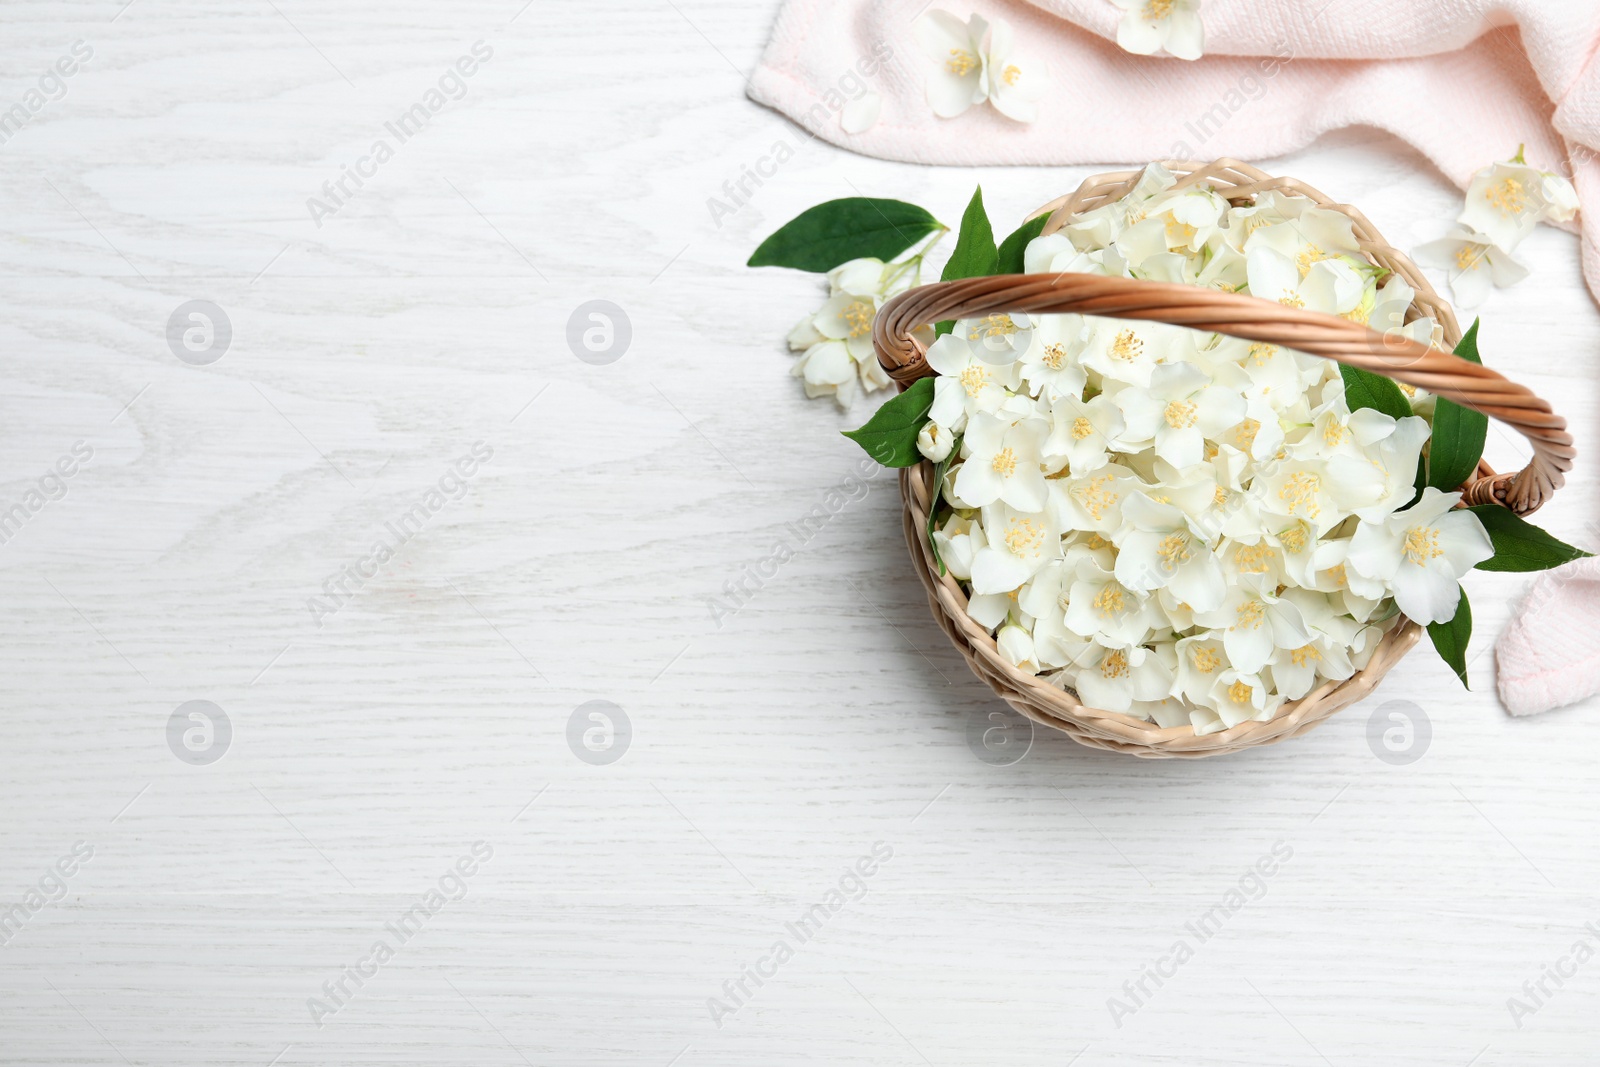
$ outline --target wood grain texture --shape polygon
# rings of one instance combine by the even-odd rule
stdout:
[[[0,512],[19,500],[81,439],[94,457],[0,547],[0,912],[82,840],[95,852],[0,948],[0,1064],[831,1064],[1574,1065],[1593,1063],[1600,962],[1588,963],[1518,1029],[1505,1004],[1600,919],[1595,704],[1514,722],[1493,697],[1491,646],[1525,580],[1476,574],[1471,694],[1432,656],[1412,655],[1368,701],[1303,739],[1221,762],[1156,765],[1098,754],[1041,731],[1018,763],[989,765],[968,744],[1001,706],[941,638],[905,554],[893,477],[873,478],[719,626],[707,608],[857,468],[839,429],[865,420],[800,396],[781,335],[821,298],[813,278],[741,265],[759,239],[807,205],[855,192],[912,199],[950,221],[980,180],[999,227],[1077,184],[1091,169],[933,170],[860,158],[811,141],[741,95],[776,8],[717,0],[391,4],[96,2],[9,4],[0,16],[0,111],[82,38],[95,54],[0,151]],[[1534,278],[1492,300],[1480,338],[1486,361],[1553,400],[1574,426],[1579,464],[1540,522],[1562,537],[1595,546],[1597,322],[1572,237],[1547,228],[1523,245]],[[1459,195],[1395,140],[1354,130],[1268,166],[1358,205],[1402,248],[1442,233]],[[305,206],[480,39],[494,50],[466,87],[319,228]],[[494,856],[319,1029],[306,1006],[480,839]],[[479,440],[494,454],[338,612],[318,622],[306,606],[328,576],[353,563]],[[880,840],[894,855],[719,1028],[706,1007]],[[1281,840],[1294,855],[1120,1027],[1107,1007]],[[568,350],[567,318],[591,298],[625,308],[634,336],[623,359],[594,367]],[[167,748],[168,717],[196,698],[224,708],[234,737],[220,762],[191,767]],[[221,360],[193,367],[168,350],[168,316],[195,298],[224,307],[234,334]],[[1389,701],[1409,701],[1432,721],[1432,746],[1411,766],[1386,765],[1367,746],[1368,717]],[[606,767],[580,762],[565,740],[573,709],[599,698],[627,711],[632,745]],[[714,220],[705,202],[782,139],[796,154],[730,217]],[[1490,433],[1489,459],[1514,470],[1527,455],[1512,434]]]

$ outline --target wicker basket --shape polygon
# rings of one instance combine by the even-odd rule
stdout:
[[[1524,515],[1538,508],[1561,484],[1575,452],[1564,422],[1542,399],[1491,370],[1441,351],[1338,317],[1288,307],[1250,296],[1187,285],[1077,274],[988,276],[921,286],[893,298],[875,318],[874,341],[880,363],[902,388],[932,373],[914,329],[938,321],[1005,312],[1069,313],[1160,321],[1293,348],[1382,374],[1483,412],[1520,431],[1533,445],[1533,460],[1518,474],[1498,475],[1484,463],[1463,491],[1468,504],[1497,503]],[[1150,758],[1197,758],[1280,741],[1306,731],[1367,695],[1418,640],[1421,627],[1397,615],[1366,666],[1347,680],[1322,684],[1301,699],[1285,703],[1270,720],[1248,722],[1203,736],[1186,727],[1163,728],[1132,716],[1085,707],[1074,694],[1014,667],[999,654],[994,638],[967,615],[967,596],[953,577],[939,574],[925,532],[935,493],[933,464],[923,462],[901,472],[905,535],[936,619],[974,671],[1017,711],[1088,746]],[[1236,205],[1253,202],[1255,194],[1269,190],[1302,197],[1351,217],[1362,250],[1372,262],[1399,274],[1416,292],[1411,315],[1427,314],[1441,325],[1450,348],[1461,338],[1454,313],[1407,257],[1388,245],[1362,213],[1292,179],[1276,178],[1236,160],[1224,159],[1209,163],[1164,161],[1179,178],[1177,189],[1203,182]],[[1043,232],[1049,235],[1083,212],[1120,199],[1132,189],[1143,171],[1124,171],[1091,177],[1073,194],[1045,205],[1029,217],[1050,213]]]

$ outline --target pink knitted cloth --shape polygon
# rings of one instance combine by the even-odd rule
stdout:
[[[1600,1],[1584,0],[1205,0],[1206,55],[1198,61],[1128,55],[1114,43],[1121,9],[1105,0],[932,0],[962,20],[972,13],[1011,22],[1023,56],[1047,65],[1049,86],[1035,123],[1016,123],[983,106],[948,121],[934,115],[923,94],[929,63],[918,51],[913,25],[925,0],[786,0],[748,93],[817,136],[866,155],[923,163],[956,165],[1117,163],[1136,165],[1159,158],[1258,158],[1292,152],[1332,129],[1353,125],[1381,127],[1411,144],[1463,189],[1476,170],[1525,146],[1527,163],[1571,178],[1586,209],[1580,215],[1584,272],[1592,295],[1600,292]],[[1544,575],[1496,645],[1500,688],[1507,709],[1525,715],[1600,693],[1600,563],[1586,559]],[[847,101],[868,87],[883,97],[880,120],[862,133],[846,134],[839,117]]]
[[[1207,54],[1196,62],[1129,55],[1114,43],[1121,10],[1106,0],[932,0],[963,20],[971,12],[1011,22],[1022,54],[1047,65],[1049,86],[1036,123],[1018,124],[983,106],[948,121],[934,116],[923,95],[928,63],[918,50],[912,26],[924,0],[786,0],[748,91],[751,97],[788,115],[814,135],[867,155],[923,163],[959,165],[1133,163],[1165,158],[1267,157],[1298,149],[1329,130],[1352,125],[1378,126],[1411,143],[1463,189],[1474,171],[1525,146],[1528,163],[1571,177],[1584,205],[1600,202],[1600,2],[1577,0],[1209,0],[1202,6]],[[844,101],[862,90],[857,60],[884,55],[885,45],[893,54],[865,81],[884,98],[880,121],[862,133],[845,134],[838,115]],[[1590,290],[1600,300],[1600,213],[1599,209],[1583,212],[1583,263]]]

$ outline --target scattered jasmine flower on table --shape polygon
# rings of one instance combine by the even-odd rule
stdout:
[[[1522,148],[1510,161],[1496,162],[1478,171],[1468,186],[1463,209],[1447,236],[1420,246],[1415,251],[1418,262],[1446,270],[1453,295],[1462,307],[1480,306],[1493,287],[1505,288],[1523,281],[1530,272],[1512,256],[1513,251],[1541,221],[1570,222],[1580,209],[1576,191],[1568,180],[1552,172],[1539,170],[1526,163]]]
[[[1199,14],[1200,0],[1112,0],[1124,13],[1118,28],[1117,44],[1127,52],[1139,55],[1150,55],[1162,49],[1178,59],[1195,60],[1203,55],[1204,33]]]
[[[927,101],[937,116],[950,119],[964,114],[972,106],[988,102],[1009,119],[1027,124],[1037,118],[1037,101],[1045,94],[1041,70],[1016,52],[1011,26],[1001,19],[991,23],[975,14],[964,23],[947,11],[933,9],[917,18],[914,29],[920,47],[933,66],[926,88]]]
[[[871,128],[879,119],[883,102],[881,94],[868,90],[845,104],[840,114],[842,128],[848,133],[859,133]]]
[[[1528,276],[1529,270],[1506,250],[1492,243],[1488,238],[1457,224],[1444,238],[1424,244],[1415,249],[1415,257],[1420,264],[1446,270],[1455,302],[1466,308],[1478,307],[1486,300],[1492,288],[1504,288],[1519,283]]]

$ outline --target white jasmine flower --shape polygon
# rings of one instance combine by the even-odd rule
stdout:
[[[1223,643],[1230,663],[1242,673],[1253,674],[1268,664],[1279,649],[1298,648],[1311,640],[1297,607],[1270,592],[1242,583],[1229,588],[1222,604],[1211,611],[1194,613],[1199,625],[1221,630]]]
[[[1050,504],[1060,519],[1059,524],[1063,530],[1090,531],[1108,535],[1120,528],[1122,521],[1122,502],[1130,493],[1137,492],[1142,484],[1137,474],[1118,464],[1109,464],[1091,472],[1051,481]]]
[[[1353,439],[1359,434],[1370,440],[1361,459],[1339,454],[1330,457],[1327,468],[1335,483],[1342,509],[1352,512],[1367,521],[1378,521],[1414,496],[1415,474],[1422,447],[1431,432],[1427,422],[1418,415],[1396,421],[1386,415],[1363,408],[1350,416],[1348,427]],[[1325,448],[1339,423],[1329,422],[1320,440]]]
[[[1213,241],[1228,206],[1227,202],[1210,190],[1189,188],[1180,193],[1148,202],[1142,219],[1131,223],[1113,242],[1137,274],[1149,259],[1175,252],[1182,253],[1184,257],[1195,256]]]
[[[1266,216],[1252,216],[1245,226],[1247,233],[1241,249],[1246,255],[1261,247],[1269,248],[1290,259],[1301,277],[1305,279],[1314,263],[1351,257],[1364,262],[1350,217],[1341,212],[1309,205],[1293,209],[1295,214],[1281,222],[1266,224]],[[1307,205],[1306,201],[1298,200],[1294,204]]]
[[[1406,317],[1413,312],[1414,290],[1399,274],[1392,274],[1375,294],[1374,305],[1366,321],[1370,327],[1390,335],[1398,335],[1427,346],[1442,338],[1442,332],[1438,324],[1424,315],[1418,314],[1408,322]]]
[[[1570,222],[1575,218],[1580,208],[1580,203],[1575,188],[1569,180],[1551,172],[1541,172],[1543,177],[1542,195],[1545,202],[1545,219],[1557,222]]]
[[[926,362],[939,375],[935,379],[935,398],[929,414],[933,420],[953,429],[961,428],[969,416],[981,412],[993,413],[998,410],[1020,383],[1016,365],[996,366],[986,363],[964,336],[953,332],[937,339],[927,351]]]
[[[1413,253],[1420,264],[1447,270],[1452,293],[1459,305],[1465,308],[1478,307],[1487,297],[1491,287],[1504,288],[1520,283],[1529,273],[1526,267],[1486,236],[1457,224],[1444,238],[1418,246]]]
[[[1023,59],[1014,47],[1011,25],[1003,20],[996,20],[990,27],[985,49],[986,82],[989,101],[1000,113],[1017,122],[1030,123],[1037,118],[1038,109],[1037,102],[1045,93],[1045,84],[1041,73],[1037,67]]]
[[[1183,330],[1161,323],[1091,318],[1089,333],[1081,359],[1084,366],[1108,379],[1145,388],[1149,383],[1151,373],[1157,364],[1175,358],[1185,345],[1192,346]]]
[[[1039,72],[1029,73],[1029,65],[1015,52],[1010,24],[998,19],[992,25],[974,13],[965,24],[945,10],[931,10],[918,19],[914,28],[920,48],[935,64],[927,85],[927,99],[935,114],[942,118],[955,118],[972,106],[988,100],[1005,116],[1019,122],[1031,122],[1037,116],[1037,102],[1045,88]]]
[[[1203,54],[1204,34],[1199,14],[1199,0],[1112,0],[1125,12],[1118,26],[1117,43],[1124,50],[1137,55],[1150,55],[1163,48],[1174,57],[1186,60],[1196,60]]]
[[[827,274],[831,295],[821,308],[795,326],[788,336],[789,348],[806,352],[792,372],[803,379],[808,397],[832,395],[841,408],[848,409],[862,391],[873,391],[890,385],[890,380],[879,364],[871,340],[872,323],[881,304],[910,286],[913,273],[901,264],[889,265],[876,258],[860,258],[838,266]]]
[[[987,98],[983,43],[989,24],[975,13],[965,24],[947,11],[935,9],[928,11],[915,22],[914,31],[922,51],[935,64],[927,85],[927,100],[936,115],[942,118],[954,118]]]
[[[810,398],[828,395],[833,396],[841,409],[848,410],[859,394],[858,365],[842,341],[826,340],[810,347],[794,365],[792,374],[803,379],[806,395]]]
[[[1041,450],[1050,427],[1041,419],[1026,419],[1014,422],[981,412],[972,416],[963,439],[963,461],[958,472],[955,489],[959,496],[975,506],[981,507],[999,500],[1020,511],[1041,512],[1046,502],[1047,487],[1041,468]]]
[[[840,113],[841,125],[845,132],[853,134],[864,132],[876,124],[881,113],[882,97],[879,93],[869,90],[847,102]]]
[[[1350,650],[1361,627],[1332,604],[1325,594],[1296,588],[1285,593],[1301,612],[1313,641],[1301,647],[1280,652],[1273,662],[1270,669],[1275,691],[1286,699],[1301,699],[1322,680],[1344,680],[1356,672],[1350,657]]]
[[[971,565],[977,551],[987,544],[981,524],[974,519],[952,514],[948,520],[934,531],[933,541],[948,572],[959,580],[971,579]]]
[[[1377,523],[1363,522],[1351,538],[1348,560],[1349,566],[1367,577],[1387,582],[1401,611],[1420,625],[1453,619],[1459,599],[1459,580],[1465,573],[1494,554],[1492,543],[1477,516],[1466,510],[1452,510],[1460,498],[1460,493],[1445,493],[1428,486],[1416,504]]]
[[[1192,704],[1209,705],[1216,680],[1231,667],[1219,631],[1205,632],[1176,641],[1176,666],[1173,693]]]
[[[1342,475],[1353,479],[1359,476],[1364,484],[1342,484],[1330,473],[1329,464],[1314,451],[1296,452],[1285,455],[1257,476],[1252,483],[1251,495],[1264,515],[1275,515],[1287,520],[1300,519],[1309,523],[1320,537],[1346,518],[1350,512],[1341,506],[1341,500],[1352,495],[1359,495],[1363,500],[1376,498],[1383,490],[1382,474],[1373,468],[1365,471],[1343,468]]]
[[[1130,388],[1118,391],[1114,399],[1124,416],[1130,440],[1153,440],[1155,455],[1176,467],[1187,467],[1204,461],[1204,439],[1217,437],[1238,424],[1246,414],[1246,402],[1240,393],[1213,386],[1210,377],[1196,365],[1189,363],[1170,363],[1154,367],[1147,387],[1143,390]]]
[[[919,430],[916,445],[923,457],[934,463],[942,462],[951,452],[954,441],[954,433],[930,420]]]
[[[1209,703],[1228,728],[1249,721],[1270,719],[1284,699],[1265,684],[1259,674],[1244,672],[1231,668],[1222,671],[1213,686]]]
[[[1125,429],[1122,414],[1110,397],[1102,394],[1087,401],[1081,401],[1070,395],[1057,398],[1052,404],[1052,429],[1044,447],[1045,457],[1065,457],[1071,472],[1077,475],[1087,475],[1104,466],[1108,460],[1107,451],[1115,447]]]
[[[1119,549],[1114,572],[1118,581],[1127,588],[1142,592],[1165,588],[1193,611],[1212,611],[1221,604],[1226,590],[1222,567],[1208,545],[1191,530],[1182,511],[1172,505],[1159,503],[1142,494],[1133,494],[1123,507],[1124,527],[1119,539]]]
[[[1084,317],[1074,314],[1041,316],[1034,324],[1028,348],[1021,355],[1021,376],[1035,395],[1081,397],[1088,377],[1080,360],[1085,330]]]
[[[1052,560],[1061,557],[1060,532],[1045,513],[1032,509],[1023,511],[996,502],[981,509],[986,544],[974,554],[971,570],[972,589],[979,594],[1009,593],[1019,588]]]
[[[1161,657],[1144,647],[1109,647],[1097,642],[1088,646],[1074,674],[1074,685],[1081,699],[1090,706],[1109,711],[1127,711],[1138,701],[1157,701],[1169,695],[1172,679],[1171,670]]]
[[[1294,308],[1302,308],[1341,316],[1357,306],[1364,290],[1363,280],[1349,264],[1339,259],[1324,259],[1311,263],[1302,275],[1295,262],[1281,252],[1266,246],[1249,248],[1246,257],[1250,294]]]
[[[1150,163],[1145,169],[1131,191],[1121,199],[1086,212],[1066,224],[1061,231],[1079,251],[1088,252],[1109,247],[1126,228],[1143,219],[1150,201],[1160,196],[1176,184],[1177,176],[1159,163]]]
[[[1080,636],[1124,646],[1142,644],[1149,635],[1151,628],[1161,621],[1156,604],[1148,597],[1124,585],[1092,559],[1079,558],[1074,568],[1074,579],[1069,590],[1065,621],[1067,628]]]
[[[980,319],[969,319],[958,321],[953,332],[965,336],[971,348],[982,361],[994,366],[1006,366],[1013,363],[1030,347],[1033,335],[1033,321],[1028,315],[1019,312],[1010,314],[1004,313],[991,314]]]
[[[1464,208],[1457,221],[1463,226],[1486,237],[1491,244],[1509,254],[1544,218],[1571,219],[1577,195],[1564,179],[1518,162],[1495,162],[1475,174],[1466,193]]]
[[[1009,663],[1031,673],[1039,673],[1040,665],[1035,658],[1035,647],[1032,635],[1020,625],[1007,624],[1000,627],[996,635],[996,643],[1001,656]]]

